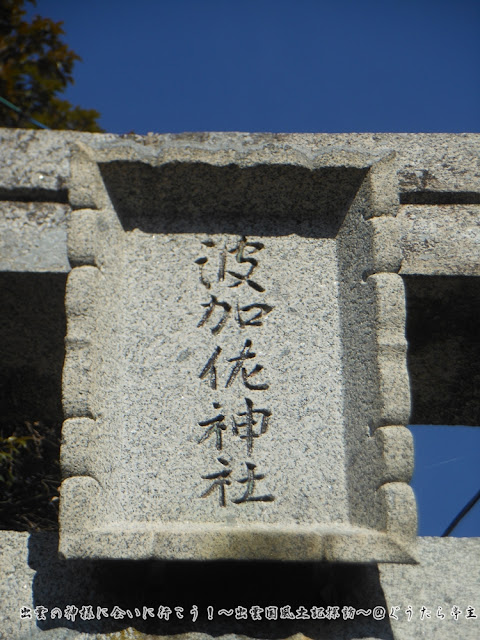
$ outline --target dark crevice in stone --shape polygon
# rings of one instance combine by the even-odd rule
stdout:
[[[406,294],[407,321],[406,332],[408,347],[407,361],[410,378],[412,404],[410,424],[454,425],[480,426],[480,278],[463,276],[434,276],[414,275],[403,276]]]
[[[55,189],[29,188],[22,188],[10,189],[0,188],[0,201],[19,202],[23,202],[27,203],[31,202],[52,203],[68,204],[68,190],[64,189],[54,190]]]
[[[400,204],[405,205],[409,204],[428,205],[459,205],[480,204],[480,193],[476,192],[452,192],[430,191],[412,191],[400,193]]]
[[[66,324],[64,302],[67,273],[0,272],[0,440],[3,452],[13,456],[0,459],[0,475],[3,479],[2,490],[4,499],[0,503],[0,529],[23,531],[53,529],[57,527],[56,498],[60,481],[59,450],[61,425],[63,418],[61,387]]]

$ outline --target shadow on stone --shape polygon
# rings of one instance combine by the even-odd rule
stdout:
[[[306,237],[335,237],[346,213],[368,170],[355,168],[337,167],[312,170],[303,167],[275,165],[241,168],[235,165],[219,167],[201,163],[171,163],[157,168],[138,162],[116,162],[99,164],[106,188],[125,231],[137,228],[149,233],[217,233],[264,236],[288,235],[294,233]]]
[[[479,426],[480,420],[480,279],[475,277],[453,276],[415,276],[404,276],[407,312],[408,368],[410,377],[412,400],[411,424],[425,424]]]
[[[60,436],[63,417],[61,387],[64,356],[65,316],[64,300],[67,273],[55,273],[1,272],[0,277],[0,437],[3,452],[11,456],[3,457],[0,473],[2,481],[2,499],[0,507],[0,529],[20,531],[57,530],[57,505],[58,487],[61,482],[59,460]]]
[[[2,272],[0,276],[0,381],[1,424],[23,420],[61,422],[63,418],[61,399],[61,384],[64,355],[65,319],[64,299],[67,273],[42,273]]]
[[[393,638],[377,565],[363,565],[256,562],[74,561],[60,560],[57,554],[58,537],[51,533],[31,534],[29,545],[29,566],[36,571],[33,586],[34,606],[42,605],[47,608],[46,620],[36,622],[40,629],[66,628],[92,633],[108,633],[132,627],[143,633],[167,635],[195,632],[213,635],[236,634],[257,638],[274,639],[301,633],[315,640],[330,637],[350,639],[367,636],[389,640]],[[290,606],[291,613],[308,616],[312,607],[339,607],[340,616],[337,620],[299,619],[265,620],[265,614],[261,610],[261,620],[252,620],[251,608],[255,606],[265,608],[271,606],[281,607]],[[91,605],[95,617],[99,606],[106,608],[109,615],[116,605],[125,613],[123,619],[81,620],[79,614],[74,622],[65,618],[50,620],[50,610],[56,606],[63,611],[69,605],[75,605],[79,611],[83,605]],[[366,610],[384,606],[386,619],[372,621],[372,612],[368,617],[361,614],[353,620],[344,620],[341,614],[343,605]],[[169,607],[172,612],[168,621],[157,618],[159,606]],[[235,619],[236,607],[245,607],[248,619]],[[154,618],[143,619],[144,607],[152,607]],[[183,607],[183,619],[179,620],[174,607]],[[198,607],[198,618],[194,623],[191,611],[194,606]],[[233,610],[231,615],[217,613],[220,609]],[[208,620],[208,609],[213,606],[213,620]]]

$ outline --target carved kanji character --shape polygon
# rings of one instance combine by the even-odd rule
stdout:
[[[225,468],[218,472],[202,476],[202,479],[215,480],[210,486],[200,497],[202,498],[207,497],[213,493],[218,486],[219,494],[219,506],[226,507],[226,491],[225,487],[231,484],[231,482],[228,478],[233,470]],[[220,457],[216,459],[224,466],[228,468],[229,462],[224,458]]]
[[[217,346],[212,355],[207,362],[205,366],[199,375],[199,379],[205,379],[209,374],[210,378],[210,387],[215,390],[217,387],[217,372],[215,364],[218,356],[221,352],[221,347]]]
[[[221,318],[219,322],[211,329],[212,334],[216,335],[222,330],[226,322],[231,311],[231,305],[226,302],[217,300],[216,296],[211,295],[211,300],[207,303],[202,303],[202,306],[206,308],[206,310],[202,318],[197,325],[197,327],[201,327],[205,325],[208,321],[214,312],[216,307],[219,307],[223,309],[223,313]]]
[[[246,484],[246,489],[244,494],[239,498],[232,501],[236,504],[239,504],[252,501],[271,502],[274,500],[274,496],[269,494],[268,495],[256,496],[253,495],[255,488],[256,481],[265,479],[265,474],[256,474],[255,471],[256,465],[251,462],[246,462],[247,472],[247,476],[236,481],[242,484]]]
[[[228,270],[227,273],[235,278],[235,282],[228,286],[233,287],[237,287],[245,282],[249,286],[259,292],[263,292],[266,290],[260,285],[251,279],[250,277],[255,269],[258,265],[258,261],[250,256],[264,248],[263,243],[257,242],[249,242],[245,236],[242,236],[239,242],[233,249],[229,250],[229,253],[234,254],[238,264],[249,264],[246,274],[240,273],[236,271]]]
[[[271,415],[270,411],[266,409],[253,409],[253,403],[250,399],[245,398],[247,410],[238,414],[240,416],[245,418],[245,422],[237,423],[234,417],[232,431],[235,435],[239,435],[239,429],[244,428],[246,432],[240,436],[241,439],[245,439],[247,443],[247,455],[250,456],[253,450],[253,445],[254,439],[259,437],[268,431],[268,421]],[[254,418],[254,414],[261,414],[260,431],[255,433],[254,428],[257,422]]]
[[[256,353],[249,351],[252,344],[251,340],[247,339],[238,357],[228,359],[229,362],[235,362],[225,385],[226,389],[232,384],[240,371],[241,371],[244,385],[251,390],[264,390],[268,389],[269,385],[265,383],[263,384],[255,385],[248,381],[249,378],[257,374],[263,369],[263,365],[256,365],[248,374],[245,367],[243,367],[245,360],[254,358],[256,357]]]
[[[240,327],[243,328],[247,326],[263,326],[262,318],[273,310],[272,306],[262,303],[257,303],[239,307],[237,303],[236,315],[236,319]],[[251,316],[247,317],[242,317],[241,311],[245,313],[255,310]]]
[[[218,414],[217,416],[209,420],[198,422],[199,426],[208,427],[202,436],[197,440],[198,444],[199,444],[205,441],[214,433],[216,437],[216,447],[218,450],[222,450],[222,431],[225,431],[227,427],[224,422],[225,416],[222,414]],[[214,401],[213,406],[215,409],[219,409],[222,406],[218,403]]]
[[[203,256],[194,261],[199,265],[200,271],[200,283],[208,289],[211,289],[211,282],[205,274],[205,265],[209,262],[209,258],[207,256]],[[219,265],[216,277],[217,282],[223,281],[225,277],[225,270],[227,255],[226,245],[224,245],[219,254]],[[216,243],[212,240],[208,239],[202,242],[203,245],[208,248],[212,248],[216,246]]]

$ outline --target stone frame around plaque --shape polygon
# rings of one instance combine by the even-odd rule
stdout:
[[[395,152],[385,149],[374,153],[342,148],[319,149],[312,156],[273,142],[270,148],[238,151],[234,154],[180,144],[171,149],[142,151],[140,161],[120,152],[116,160],[102,160],[101,154],[77,143],[72,149],[69,197],[73,210],[69,221],[68,256],[73,268],[68,277],[66,299],[67,321],[66,356],[63,377],[63,402],[65,417],[62,436],[61,463],[63,475],[60,510],[60,553],[68,558],[167,559],[215,560],[220,559],[360,562],[413,562],[416,531],[416,504],[408,483],[413,469],[413,444],[406,426],[411,409],[406,360],[404,283],[398,274],[401,258],[397,226],[398,193]],[[291,202],[301,199],[302,183],[310,174],[342,195],[343,182],[353,181],[355,189],[342,205],[342,218],[332,218],[328,232],[335,241],[338,266],[339,318],[343,384],[344,456],[339,471],[347,478],[343,521],[282,522],[246,521],[180,521],[130,517],[117,487],[112,487],[112,463],[119,440],[115,428],[123,418],[116,414],[105,430],[105,398],[110,389],[121,386],[118,363],[104,344],[111,344],[122,324],[122,313],[114,308],[123,275],[114,267],[125,249],[125,237],[160,196],[150,185],[159,174],[169,179],[169,172],[176,172],[174,190],[192,172],[199,172],[199,181],[228,179],[232,172],[266,171],[259,183],[266,184],[271,168],[276,173],[267,199],[256,186],[242,197],[258,197],[261,207],[278,192],[282,195],[281,179],[294,172],[295,194]],[[141,187],[152,192],[138,195],[128,177],[136,174],[147,177]],[[288,212],[284,215],[286,235],[293,233]],[[303,207],[308,211],[315,202],[315,192]],[[146,213],[147,232],[155,218]],[[209,218],[203,210],[195,220]],[[221,187],[214,185],[212,199]],[[135,473],[135,459],[130,472]]]

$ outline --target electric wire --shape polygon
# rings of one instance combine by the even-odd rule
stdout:
[[[50,129],[49,127],[32,118],[23,112],[23,110],[16,106],[12,103],[4,98],[0,96],[0,102],[21,115],[28,120],[34,125],[44,129]]]
[[[442,535],[441,537],[446,537],[450,534],[463,518],[474,506],[480,498],[480,489],[467,504],[463,508],[453,520]]]

